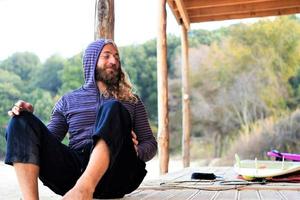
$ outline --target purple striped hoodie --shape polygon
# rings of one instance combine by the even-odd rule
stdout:
[[[92,142],[91,136],[96,118],[96,114],[103,103],[110,99],[104,97],[99,91],[96,84],[94,74],[98,58],[105,44],[112,43],[112,40],[99,39],[88,46],[84,54],[83,62],[85,81],[84,85],[80,88],[64,95],[63,95],[55,105],[53,109],[50,122],[47,126],[51,133],[55,135],[60,140],[62,140],[68,132],[70,137],[70,141],[69,145],[71,149],[76,149],[80,148],[86,144]],[[137,103],[133,103],[122,101],[122,103],[128,110],[131,116],[133,126],[133,130],[136,134],[139,142],[138,149],[138,155],[143,161],[148,161],[156,155],[157,147],[157,143],[155,137],[154,137],[150,127],[145,107],[141,100],[139,99]]]

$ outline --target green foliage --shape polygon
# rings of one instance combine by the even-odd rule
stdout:
[[[34,69],[40,65],[40,61],[38,57],[35,54],[27,52],[18,53],[15,53],[11,56],[2,62],[1,61],[0,68],[11,72],[17,73],[16,74],[23,80],[29,80],[31,76],[31,74],[34,70]]]
[[[197,30],[191,30],[188,35],[189,39],[189,46],[192,47],[197,47],[201,44],[210,46],[213,42],[220,42],[228,33],[228,29],[224,28],[219,29],[214,31],[210,31],[201,29]]]
[[[175,62],[176,58],[180,52],[181,41],[180,40],[178,37],[172,35],[168,35],[167,46],[167,58],[168,74],[169,78],[175,78],[175,67],[176,63]],[[156,58],[156,55],[155,56]]]
[[[21,94],[22,82],[20,77],[12,72],[0,69],[0,106],[0,127],[5,127],[5,125],[8,119],[7,114],[7,112],[19,98]]]
[[[60,95],[78,88],[84,83],[83,73],[82,60],[82,53],[80,53],[68,59],[65,64],[63,68],[60,72],[59,74],[60,74],[62,84],[60,89],[59,92]]]
[[[205,137],[210,137],[211,141],[214,145],[215,156],[220,156],[226,147],[226,138],[230,138],[238,133],[241,127],[247,127],[258,120],[271,116],[279,116],[291,107],[287,107],[293,99],[295,104],[295,95],[298,96],[298,79],[296,75],[300,67],[299,40],[300,42],[300,25],[298,21],[292,18],[286,17],[278,17],[272,21],[268,20],[263,20],[251,25],[245,25],[241,24],[229,27],[227,32],[220,42],[215,42],[211,43],[207,56],[198,62],[198,66],[193,66],[191,75],[192,91],[193,122],[194,132],[200,133]],[[290,84],[292,84],[293,91],[292,93]]]
[[[58,55],[54,55],[52,56],[46,60],[42,67],[35,72],[35,76],[32,80],[33,88],[38,87],[48,91],[52,93],[52,94],[56,94],[60,88],[62,84],[62,83],[61,79],[59,75],[60,71],[64,68],[65,63],[65,59]]]
[[[129,75],[130,78],[134,85],[137,92],[143,100],[145,104],[151,120],[156,122],[157,116],[157,94],[156,90],[157,86],[156,81],[156,44],[154,40],[151,40],[144,44],[139,46],[130,46],[124,47],[120,49],[122,66]]]
[[[274,149],[284,152],[296,153],[300,151],[299,144],[300,134],[300,113],[299,108],[293,112],[281,117],[277,118],[270,117],[256,122],[252,124],[248,127],[243,127],[240,133],[230,146],[230,148],[225,158],[233,158],[235,153],[237,153],[245,159],[252,159],[256,158],[261,159],[266,159],[266,153],[271,150]],[[224,163],[228,164],[224,159]]]
[[[269,56],[272,58],[272,61],[261,67],[266,68],[272,68],[272,70],[277,72],[276,75],[282,80],[286,82],[290,76],[294,75],[296,71],[299,66],[299,54],[300,28],[299,23],[295,20],[288,17],[280,17],[271,22],[267,20],[257,23],[251,26],[246,26],[236,27],[236,29],[232,35],[232,42],[241,44],[251,49],[252,58],[253,62],[254,62],[261,58]]]
[[[4,157],[4,153],[6,149],[6,145],[5,134],[5,127],[0,127],[0,158]]]
[[[34,90],[30,93],[31,94],[25,96],[24,99],[25,100],[33,105],[34,105],[34,114],[42,120],[45,124],[49,122],[51,112],[54,105],[55,104],[54,99],[49,91],[41,89],[42,88],[38,88]]]

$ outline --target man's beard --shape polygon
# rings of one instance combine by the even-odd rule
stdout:
[[[95,75],[95,77],[96,81],[100,81],[104,83],[109,87],[113,86],[114,87],[118,86],[120,81],[121,75],[121,70],[120,66],[118,69],[113,70],[109,70],[109,72],[107,72],[106,67],[102,68],[96,68]]]

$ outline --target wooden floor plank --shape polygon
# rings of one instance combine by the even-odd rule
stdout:
[[[174,191],[175,195],[168,198],[168,200],[188,200],[193,198],[193,196],[194,196],[200,191],[196,190],[174,190],[173,193]]]
[[[217,192],[215,191],[199,191],[197,194],[190,199],[188,200],[213,200],[216,195],[217,195]]]
[[[300,194],[298,190],[299,186],[298,184],[290,183],[274,183],[242,185],[236,184],[232,181],[239,180],[235,172],[232,167],[223,167],[207,168],[204,167],[195,169],[189,168],[163,176],[156,180],[152,180],[144,183],[138,190],[127,196],[123,199],[130,200],[158,200],[162,199],[167,200],[203,200],[201,199],[210,200],[296,200],[300,200]],[[218,176],[222,176],[225,180],[231,184],[225,184],[218,179],[214,181],[196,180],[191,180],[191,173],[196,172],[214,173]]]
[[[275,190],[260,190],[259,193],[262,200],[284,200],[284,198]]]
[[[157,200],[168,199],[174,196],[175,194],[174,195],[173,190],[164,190],[162,191],[157,191],[153,192],[153,194],[149,196],[147,196],[144,198],[141,199],[143,200]]]
[[[260,196],[256,190],[240,190],[242,191],[238,191],[238,195],[237,199],[240,200],[260,200]]]
[[[237,192],[234,190],[228,190],[226,191],[222,191],[218,192],[217,196],[216,196],[215,200],[235,200],[237,195]]]
[[[278,191],[283,198],[283,199],[288,200],[300,200],[300,191]],[[300,189],[300,186],[299,187]]]
[[[132,193],[128,195],[127,195],[122,199],[131,200],[142,200],[147,198],[151,198],[152,195],[158,195],[156,194],[160,192],[159,191],[149,190],[142,190],[144,191],[135,192],[137,193]]]

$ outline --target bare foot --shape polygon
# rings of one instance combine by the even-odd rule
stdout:
[[[93,193],[88,191],[89,190],[78,187],[75,185],[72,189],[67,192],[63,197],[62,200],[92,200],[93,198]]]

